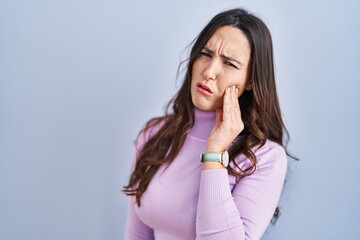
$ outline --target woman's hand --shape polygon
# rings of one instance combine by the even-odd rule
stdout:
[[[238,99],[238,89],[234,86],[227,88],[224,95],[223,100],[223,109],[216,109],[216,119],[213,127],[207,142],[206,152],[221,152],[229,147],[232,142],[244,128],[244,124],[241,118],[241,113],[239,104]]]

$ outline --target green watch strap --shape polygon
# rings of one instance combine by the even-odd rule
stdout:
[[[205,161],[220,162],[222,157],[222,153],[220,152],[207,152],[201,155],[201,160],[202,162]]]

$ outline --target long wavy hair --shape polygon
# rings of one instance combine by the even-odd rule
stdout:
[[[154,118],[148,121],[143,131],[145,131],[161,122],[161,127],[142,147],[138,153],[135,166],[127,186],[123,190],[128,196],[135,196],[137,204],[140,208],[142,196],[159,167],[165,164],[171,164],[179,152],[183,145],[188,132],[194,126],[194,107],[192,101],[190,89],[193,63],[197,59],[205,45],[216,30],[223,26],[231,26],[240,29],[245,35],[250,45],[251,54],[248,70],[248,81],[252,81],[252,89],[243,93],[238,99],[245,129],[240,133],[243,137],[229,149],[230,163],[227,168],[229,174],[239,179],[252,174],[256,169],[257,157],[251,149],[255,147],[260,148],[269,139],[283,146],[288,156],[295,158],[288,153],[286,146],[290,137],[282,119],[276,89],[274,72],[273,51],[271,35],[266,25],[257,17],[242,9],[232,9],[218,14],[211,20],[194,40],[190,55],[187,61],[187,68],[182,86],[177,93],[170,101],[167,106],[165,116]],[[242,170],[235,161],[235,157],[240,154],[244,154],[251,162],[251,167]],[[274,217],[279,213],[277,207]],[[168,111],[172,106],[172,112]]]

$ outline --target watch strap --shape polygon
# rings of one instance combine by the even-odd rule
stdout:
[[[201,162],[207,161],[216,162],[221,162],[222,158],[222,153],[220,152],[207,152],[202,154],[201,153],[200,159],[201,157]]]

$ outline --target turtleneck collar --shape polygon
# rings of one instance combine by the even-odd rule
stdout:
[[[198,108],[194,107],[194,126],[190,129],[189,134],[196,137],[206,140],[210,134],[211,131],[215,121],[216,115],[215,111],[205,111]]]

